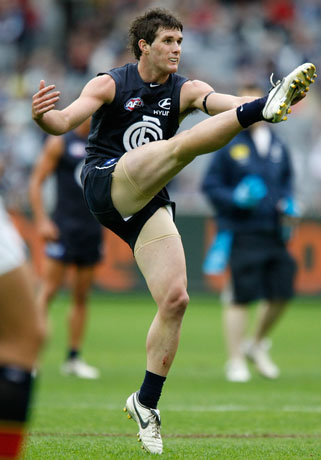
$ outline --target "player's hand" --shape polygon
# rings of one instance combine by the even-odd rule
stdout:
[[[39,87],[39,91],[33,96],[32,101],[32,118],[35,120],[39,120],[47,112],[54,109],[56,104],[59,100],[60,92],[58,91],[52,91],[55,89],[55,85],[45,86],[45,81],[41,79]]]
[[[247,175],[241,180],[235,188],[233,192],[233,200],[236,205],[241,208],[246,209],[252,209],[256,207],[262,199],[266,196],[267,192],[267,188],[265,183],[261,177],[256,175]]]
[[[58,228],[52,220],[48,218],[44,218],[36,223],[37,229],[37,230],[42,238],[47,242],[52,241],[56,241],[59,237],[59,230]]]

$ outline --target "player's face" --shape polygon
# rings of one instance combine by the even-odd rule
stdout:
[[[180,59],[182,42],[183,38],[182,34],[180,30],[163,29],[159,29],[153,42],[150,46],[150,59],[155,67],[159,69],[163,73],[173,73],[177,71]]]

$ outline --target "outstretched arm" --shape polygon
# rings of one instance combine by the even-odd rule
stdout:
[[[204,82],[197,80],[192,81],[187,81],[183,86],[181,92],[181,114],[184,115],[194,109],[198,109],[210,115],[214,115],[236,108],[244,103],[253,101],[256,97],[248,96],[240,97],[226,94],[216,93],[211,86]]]
[[[212,116],[238,107],[246,103],[248,103],[258,98],[253,96],[236,96],[225,94],[215,92],[211,86],[204,82],[197,80],[192,81],[187,81],[183,86],[181,92],[181,102],[180,100],[181,107],[180,112],[182,118],[195,109],[198,109]],[[301,91],[295,99],[294,98],[291,105],[295,104],[304,98],[308,90],[308,86],[306,89]]]
[[[88,82],[77,99],[63,110],[56,110],[55,107],[59,100],[60,92],[55,90],[55,85],[46,86],[44,80],[41,80],[38,92],[33,96],[32,103],[32,117],[37,124],[45,131],[50,134],[59,135],[71,130],[78,126],[88,118],[105,103],[109,104],[113,101],[115,94],[115,84],[113,79],[108,75],[103,75],[94,78]]]

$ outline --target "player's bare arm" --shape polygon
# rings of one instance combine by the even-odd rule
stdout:
[[[215,115],[228,110],[234,109],[246,102],[250,102],[256,98],[249,96],[241,97],[218,93],[216,93],[210,85],[204,82],[197,80],[192,81],[187,81],[183,86],[181,92],[181,113],[183,117],[193,110],[198,109],[210,115]]]
[[[50,134],[57,135],[63,134],[77,127],[88,118],[105,103],[109,104],[113,101],[115,94],[115,81],[108,75],[103,75],[94,78],[88,82],[77,99],[64,109],[60,110],[55,109],[60,97],[60,92],[55,90],[55,85],[50,85],[46,86],[44,80],[40,81],[39,91],[33,96],[32,103],[32,117],[37,124],[45,131]]]
[[[36,224],[37,230],[41,237],[46,241],[52,241],[57,239],[59,235],[59,232],[57,227],[49,217],[45,209],[42,196],[42,187],[46,179],[53,174],[64,151],[64,142],[63,137],[49,136],[46,141],[42,152],[39,157],[31,175],[29,186],[30,202]]]

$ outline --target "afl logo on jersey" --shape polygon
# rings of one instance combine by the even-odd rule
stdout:
[[[143,100],[139,97],[136,98],[132,98],[127,101],[124,106],[125,109],[129,111],[133,111],[136,108],[145,106]]]
[[[159,140],[163,139],[163,132],[160,126],[160,122],[158,118],[154,117],[147,116],[143,116],[143,121],[135,123],[128,128],[124,134],[123,141],[124,146],[127,151],[131,150],[137,147],[150,142]]]

